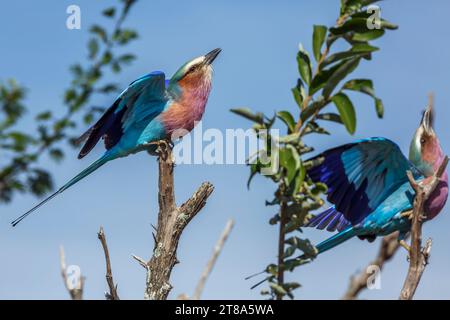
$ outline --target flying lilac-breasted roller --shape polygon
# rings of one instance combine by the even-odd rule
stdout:
[[[169,139],[178,132],[187,132],[192,130],[197,122],[202,118],[211,88],[212,72],[212,63],[221,51],[218,47],[205,55],[196,58],[184,64],[173,76],[170,80],[166,80],[163,72],[158,71],[150,73],[135,80],[121,93],[112,105],[90,129],[79,138],[86,141],[78,156],[79,160],[91,151],[101,138],[103,138],[106,151],[101,157],[51,195],[11,223],[14,226],[42,205],[69,188],[90,174],[109,161],[132,154],[149,148],[149,144],[164,139]]]
[[[404,245],[403,239],[411,228],[411,216],[415,192],[408,181],[407,170],[411,171],[415,179],[427,183],[438,169],[445,157],[433,127],[433,111],[430,105],[424,112],[421,122],[410,144],[409,159],[405,157],[395,143],[387,139],[378,137],[365,139],[331,149],[326,151],[314,158],[322,163],[308,171],[308,175],[313,181],[326,183],[328,187],[327,200],[334,205],[310,220],[306,226],[327,230],[333,232],[337,230],[336,234],[316,246],[320,254],[355,236],[372,241],[378,236],[383,236],[399,230],[399,240]],[[425,220],[431,220],[439,213],[446,203],[448,192],[448,175],[445,171],[436,188],[425,203]]]

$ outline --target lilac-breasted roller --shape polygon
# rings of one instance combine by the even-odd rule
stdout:
[[[322,182],[328,185],[327,200],[334,205],[310,220],[306,226],[339,232],[316,246],[320,254],[355,236],[372,241],[378,236],[383,236],[399,230],[399,241],[402,241],[411,228],[411,216],[415,192],[409,182],[406,172],[410,170],[416,180],[430,181],[432,176],[439,167],[444,159],[444,155],[437,137],[433,129],[433,111],[430,105],[424,112],[421,122],[410,144],[409,159],[405,157],[395,143],[385,138],[370,138],[337,147],[326,151],[314,158],[318,161],[323,160],[321,164],[309,170],[308,175],[313,181]],[[425,204],[425,219],[429,220],[434,218],[445,205],[448,194],[448,172],[444,172],[436,188]]]
[[[150,73],[135,80],[120,94],[111,107],[107,109],[97,122],[79,138],[86,141],[77,158],[82,158],[90,152],[102,137],[106,150],[101,157],[47,198],[12,222],[13,227],[42,205],[69,188],[90,174],[109,161],[152,148],[151,143],[165,139],[171,139],[173,134],[185,133],[192,130],[197,122],[202,118],[211,88],[212,72],[212,63],[221,51],[218,47],[207,54],[189,61],[179,68],[170,80],[166,80],[163,72],[158,71]]]

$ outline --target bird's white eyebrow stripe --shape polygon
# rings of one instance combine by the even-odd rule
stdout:
[[[186,65],[186,70],[187,70],[194,65],[198,64],[199,63],[203,62],[204,58],[205,57],[201,56],[197,58],[196,58],[190,62]]]

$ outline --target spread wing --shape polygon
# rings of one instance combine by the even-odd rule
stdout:
[[[334,148],[326,151],[311,160],[324,160],[321,164],[309,170],[308,174],[313,181],[319,181],[328,185],[327,201],[335,205],[335,211],[342,214],[348,222],[354,225],[360,222],[376,209],[389,195],[401,185],[408,181],[406,171],[411,170],[415,176],[420,176],[420,173],[404,155],[396,144],[386,138],[369,138]]]
[[[133,123],[141,121],[150,121],[162,111],[163,102],[167,99],[165,95],[165,76],[163,72],[156,71],[148,74],[134,81],[120,94],[111,107],[107,109],[100,119],[80,137],[80,140],[87,139],[78,156],[79,160],[90,152],[102,137],[104,138],[105,148],[109,149],[116,145],[124,133]]]

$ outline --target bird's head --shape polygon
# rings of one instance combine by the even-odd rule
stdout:
[[[415,133],[414,137],[410,145],[409,160],[426,176],[431,176],[438,168],[443,158],[443,152],[441,148],[440,143],[433,128],[434,116],[434,110],[430,104],[423,113],[421,122]]]
[[[222,50],[219,47],[204,55],[193,59],[187,62],[182,66],[177,71],[170,80],[169,85],[169,90],[172,89],[171,91],[175,93],[180,90],[193,90],[198,91],[203,88],[209,92],[212,75],[212,63]]]

